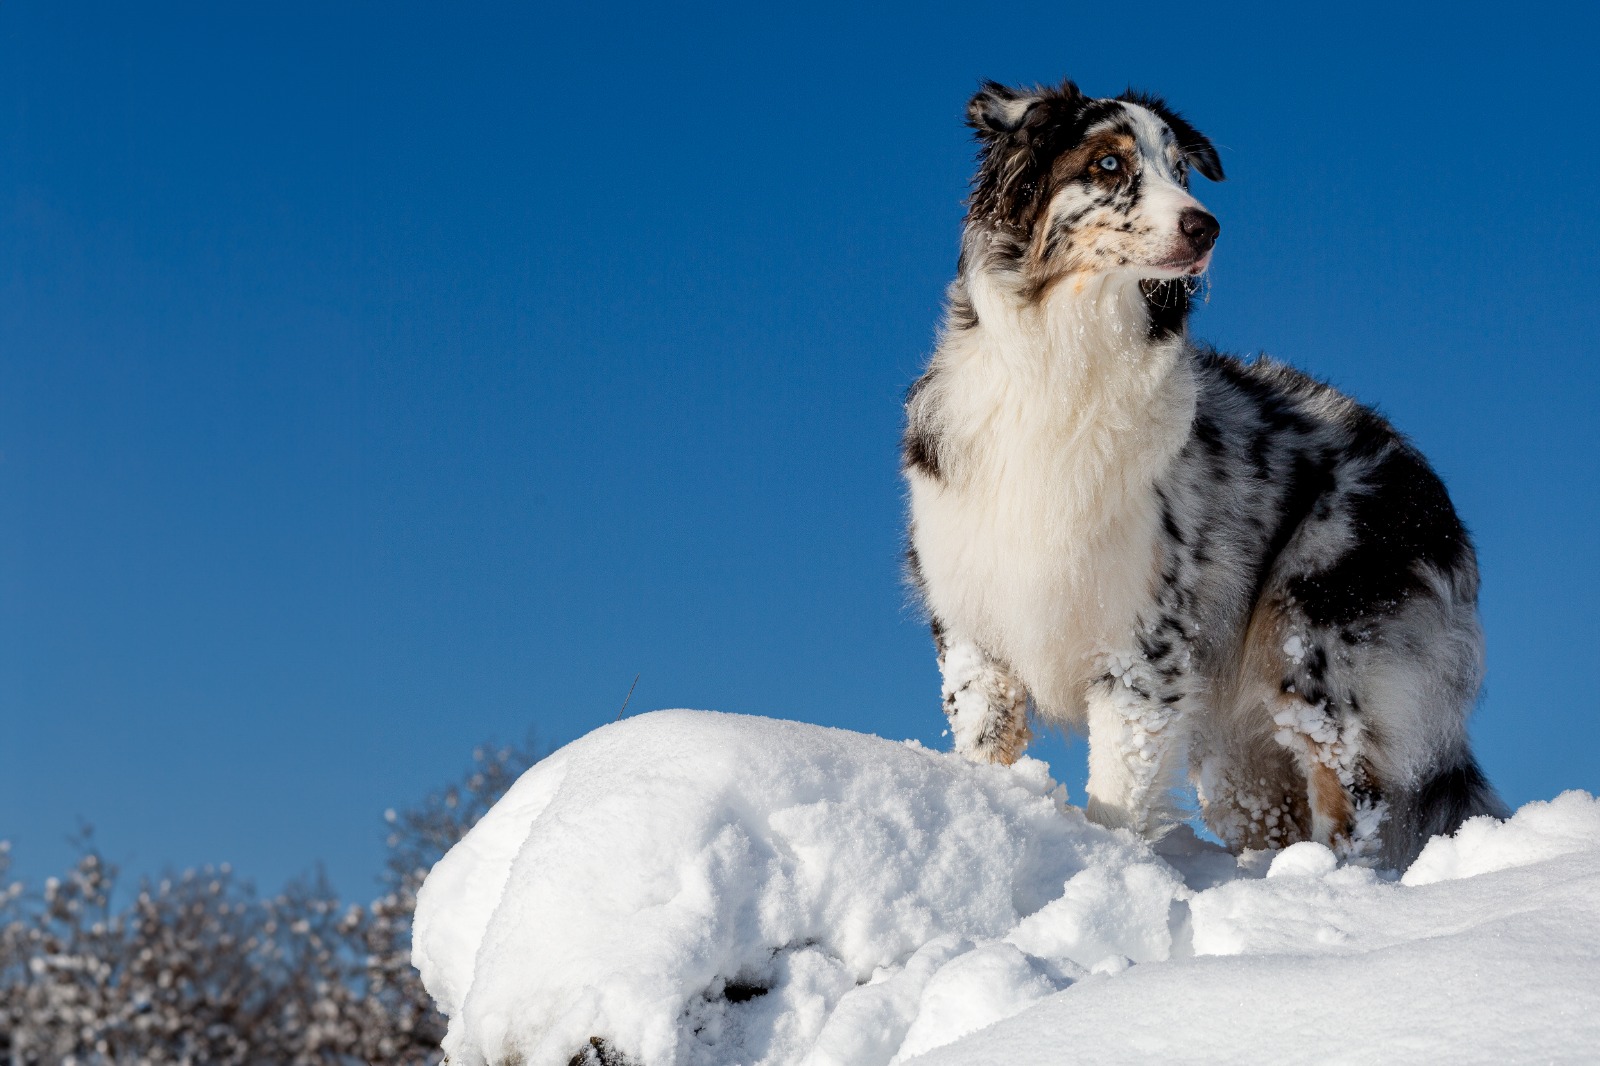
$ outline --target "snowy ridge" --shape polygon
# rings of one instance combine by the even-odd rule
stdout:
[[[1507,824],[1483,819],[1431,844],[1401,880],[1338,863],[1318,844],[1235,858],[1180,829],[1157,848],[1086,822],[1034,759],[1003,769],[843,730],[707,712],[671,711],[639,716],[583,737],[530,770],[427,878],[416,913],[414,962],[451,1023],[446,1045],[452,1064],[566,1065],[601,1037],[609,1054],[643,1066],[709,1066],[726,1063],[888,1065],[926,1054],[930,1063],[1120,1061],[1226,1062],[1585,1061],[1600,1039],[1600,803],[1581,792],[1526,806]]]

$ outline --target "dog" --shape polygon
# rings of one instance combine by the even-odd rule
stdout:
[[[954,748],[975,761],[1012,763],[1030,740],[1029,717],[1088,733],[1088,816],[1156,839],[1185,816],[1173,789],[1186,772],[1206,825],[1235,852],[1317,840],[1350,861],[1403,869],[1432,835],[1453,832],[1467,816],[1508,813],[1472,755],[1466,727],[1484,672],[1475,551],[1441,481],[1417,450],[1379,414],[1321,382],[1265,356],[1247,363],[1189,340],[1185,322],[1196,283],[1208,268],[1221,226],[1188,189],[1191,173],[1221,182],[1224,168],[1211,141],[1158,97],[1131,90],[1116,98],[1089,98],[1071,82],[1027,90],[985,81],[966,109],[979,149],[958,262],[934,356],[907,394],[902,464],[909,495],[908,580],[930,619]]]

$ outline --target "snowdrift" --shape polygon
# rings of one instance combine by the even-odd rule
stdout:
[[[648,1066],[708,1066],[737,1063],[884,1066],[926,1054],[926,1063],[1209,1062],[1591,1061],[1600,1042],[1600,802],[1581,792],[1526,806],[1505,824],[1482,818],[1429,845],[1403,878],[1342,865],[1315,843],[1236,858],[1181,829],[1156,847],[1087,822],[1036,760],[985,768],[916,745],[798,723],[672,710],[598,729],[532,768],[430,874],[418,898],[413,960],[450,1023],[445,1047],[454,1066],[624,1061]]]

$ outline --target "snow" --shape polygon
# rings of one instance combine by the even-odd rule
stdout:
[[[1306,652],[1306,646],[1303,638],[1298,635],[1291,635],[1282,646],[1282,651],[1291,661],[1297,665],[1303,660]]]
[[[709,1066],[722,1063],[882,1066],[893,1063],[1220,1062],[1586,1061],[1600,1036],[1600,802],[1581,792],[1526,806],[1505,824],[1481,818],[1430,844],[1404,876],[1345,864],[1317,843],[1234,857],[1181,826],[1155,846],[1088,822],[1036,760],[982,767],[917,745],[791,722],[687,710],[642,715],[591,733],[532,768],[430,874],[418,897],[413,960],[450,1023],[445,1047],[454,1066],[509,1062],[540,1066],[622,1058],[641,1066]]]

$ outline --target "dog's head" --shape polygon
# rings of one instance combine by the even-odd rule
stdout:
[[[1218,222],[1187,189],[1191,170],[1217,182],[1223,179],[1222,165],[1211,142],[1160,99],[1131,90],[1114,99],[1090,99],[1069,80],[1057,88],[1014,89],[987,81],[971,100],[966,114],[980,144],[980,158],[966,224],[991,235],[1002,266],[1020,271],[1023,290],[1037,299],[1065,280],[1120,273],[1152,285],[1205,272],[1220,229]]]

